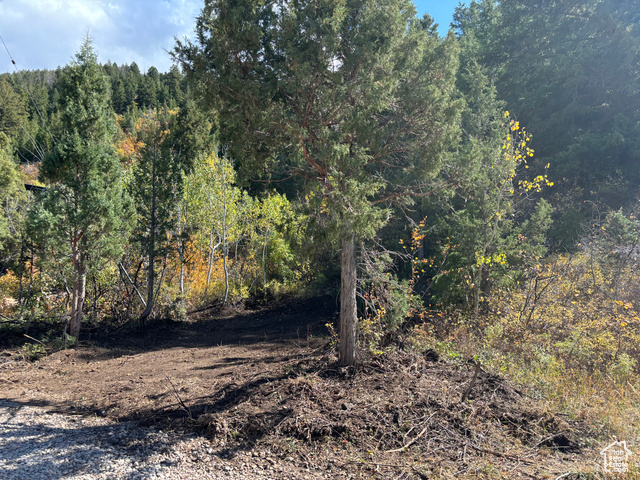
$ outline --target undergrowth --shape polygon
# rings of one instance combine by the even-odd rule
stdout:
[[[586,249],[572,256],[557,256],[532,269],[517,288],[501,292],[488,299],[489,310],[479,316],[459,311],[424,316],[424,321],[413,327],[407,342],[414,347],[424,351],[431,349],[449,358],[479,359],[485,369],[499,372],[518,384],[535,400],[547,403],[548,408],[584,423],[601,441],[624,440],[636,445],[640,439],[640,381],[638,360],[640,353],[640,309],[636,260],[626,253],[623,259],[619,253],[595,256]]]

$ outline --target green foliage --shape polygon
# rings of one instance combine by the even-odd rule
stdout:
[[[404,322],[409,315],[412,308],[412,293],[409,281],[399,279],[395,273],[392,252],[383,250],[379,246],[367,248],[363,243],[361,249],[361,257],[358,274],[360,281],[358,294],[362,304],[362,313],[359,319],[359,331],[362,344],[367,346],[368,350],[372,352],[380,352],[392,339],[396,338]]]
[[[153,312],[157,289],[161,283],[156,278],[156,264],[162,264],[164,273],[170,252],[176,250],[180,257],[180,295],[184,294],[184,274],[186,245],[189,239],[189,226],[185,225],[187,211],[184,190],[185,175],[192,170],[195,161],[212,142],[211,125],[202,112],[198,110],[191,101],[178,111],[150,111],[136,119],[128,134],[119,146],[119,151],[131,165],[131,176],[129,182],[129,189],[136,205],[137,219],[133,240],[146,260],[147,272],[147,302],[141,318],[144,319]],[[152,75],[157,76],[157,71],[150,71]]]
[[[2,98],[2,102],[0,102],[0,132],[10,138],[18,135],[26,122],[27,116],[26,98],[17,93],[8,81],[4,79],[0,79],[0,98]]]
[[[299,270],[296,265],[296,258],[293,249],[297,243],[303,241],[304,231],[304,219],[297,216],[289,200],[285,196],[273,191],[254,203],[250,225],[251,231],[249,235],[256,251],[256,257],[260,258],[262,274],[262,286],[265,296],[267,293],[268,277],[285,285],[299,280]]]
[[[141,149],[132,156],[132,178],[129,186],[138,216],[137,227],[134,232],[135,237],[145,251],[153,247],[153,257],[162,257],[169,247],[169,232],[173,224],[173,216],[176,205],[182,194],[182,162],[172,154],[166,143],[169,132],[169,121],[167,112],[158,113],[151,112],[137,120],[135,128],[136,140]]]
[[[534,153],[529,146],[530,136],[506,111],[502,125],[481,122],[468,128],[469,138],[462,142],[459,153],[459,160],[465,167],[464,171],[457,166],[460,179],[452,197],[450,191],[441,193],[442,209],[432,208],[430,228],[423,228],[425,233],[435,232],[435,240],[429,247],[435,254],[427,265],[433,277],[432,290],[437,300],[446,304],[462,303],[477,313],[491,292],[499,288],[513,287],[522,275],[523,269],[537,262],[546,252],[546,233],[551,225],[552,207],[543,199],[536,201],[532,196],[544,187],[553,185],[544,174],[527,180],[528,162]],[[479,112],[490,119],[491,111]],[[479,95],[492,97],[491,92]]]
[[[42,162],[40,174],[42,179],[52,184],[31,215],[32,232],[40,231],[39,237],[49,237],[65,244],[67,251],[71,256],[74,271],[72,313],[72,335],[78,335],[85,296],[87,268],[100,269],[104,263],[121,255],[123,242],[126,238],[128,228],[129,203],[123,188],[120,164],[113,145],[113,136],[117,128],[109,108],[109,83],[98,64],[91,43],[88,39],[83,45],[73,64],[66,67],[61,76],[61,128],[60,137],[51,153]]]
[[[187,177],[188,209],[191,218],[190,223],[199,226],[198,232],[200,241],[208,250],[208,268],[206,286],[210,284],[212,270],[216,251],[220,246],[223,260],[224,284],[223,303],[227,302],[230,290],[230,276],[228,264],[230,249],[235,246],[243,239],[248,228],[248,223],[253,202],[249,195],[236,186],[236,174],[231,163],[228,158],[211,153],[208,157],[197,163],[192,173]],[[242,288],[239,296],[243,296]]]
[[[594,206],[603,209],[632,205],[639,176],[635,167],[640,152],[638,140],[639,100],[640,17],[637,2],[626,0],[592,0],[581,2],[548,1],[537,4],[520,0],[502,1],[485,0],[457,8],[454,23],[462,42],[474,45],[472,57],[486,67],[489,76],[495,84],[498,95],[536,135],[535,144],[538,162],[532,166],[538,174],[544,165],[551,163],[550,173],[558,185],[554,201],[559,207],[579,210],[582,217],[588,220]],[[572,223],[577,217],[573,214],[565,220],[567,229],[557,230],[557,243],[560,248],[571,248],[570,240],[577,240]],[[610,185],[610,178],[622,177],[625,182]]]
[[[21,225],[23,220],[21,215],[20,208],[26,199],[26,195],[19,169],[11,155],[7,137],[4,133],[0,132],[0,253],[6,256],[8,243],[17,237],[22,228]]]
[[[24,359],[31,362],[34,362],[38,360],[46,354],[45,346],[39,343],[26,343],[21,347],[21,352]]]
[[[418,19],[410,0],[393,0],[382,4],[372,1],[275,2],[208,0],[197,20],[197,43],[179,42],[174,53],[197,88],[202,99],[219,113],[222,143],[229,146],[229,155],[243,163],[242,175],[250,178],[274,172],[276,166],[285,173],[313,179],[323,206],[324,226],[342,243],[342,320],[344,335],[355,330],[355,258],[347,254],[359,240],[371,239],[389,218],[388,203],[407,203],[412,196],[422,194],[437,171],[441,153],[455,135],[458,104],[452,101],[458,48],[453,37],[439,38],[430,18]],[[354,362],[355,334],[343,339],[341,362]]]
[[[361,344],[365,345],[371,353],[381,353],[381,349],[396,339],[405,320],[409,317],[413,307],[411,294],[408,281],[401,282],[389,275],[385,282],[362,282],[370,287],[369,291],[361,293],[364,305],[362,315],[359,319],[359,332],[361,339]]]

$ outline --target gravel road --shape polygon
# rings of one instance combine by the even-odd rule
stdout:
[[[251,479],[255,480],[282,479],[328,478],[318,472],[301,469],[291,463],[291,459],[280,460],[262,452],[221,452],[213,449],[206,439],[154,429],[143,428],[131,422],[118,423],[106,418],[49,413],[47,408],[27,405],[0,399],[0,477],[4,480],[42,480],[65,479],[83,480],[190,479]]]

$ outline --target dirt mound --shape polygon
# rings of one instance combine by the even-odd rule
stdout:
[[[33,364],[21,361],[14,350],[0,357],[0,378],[6,399],[50,405],[53,411],[89,413],[174,428],[184,432],[195,432],[211,443],[211,451],[233,463],[249,454],[276,461],[288,461],[314,472],[313,478],[335,478],[344,475],[384,478],[540,478],[593,468],[598,460],[597,449],[584,447],[590,432],[585,426],[549,411],[499,375],[476,368],[474,362],[463,363],[440,359],[435,351],[420,355],[410,352],[389,353],[365,360],[358,368],[337,368],[324,324],[336,320],[336,302],[329,297],[285,303],[266,311],[201,311],[189,322],[160,324],[145,332],[103,336],[98,345],[59,352]]]
[[[248,382],[233,391],[220,391],[198,410],[207,410],[194,421],[222,446],[241,448],[265,442],[285,455],[295,452],[303,458],[319,458],[345,466],[345,458],[352,457],[350,470],[356,468],[369,473],[382,470],[378,458],[385,457],[384,465],[393,464],[430,479],[435,474],[480,471],[493,463],[525,471],[539,466],[536,457],[544,455],[549,466],[558,468],[556,456],[580,456],[580,438],[575,438],[573,426],[561,416],[544,411],[503,378],[492,373],[480,372],[466,399],[461,402],[461,397],[475,375],[473,366],[434,361],[411,353],[383,355],[355,369],[332,368],[330,358],[313,356],[288,364],[281,378]]]

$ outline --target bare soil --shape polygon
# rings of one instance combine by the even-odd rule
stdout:
[[[405,350],[364,359],[357,368],[339,368],[325,324],[337,321],[335,298],[324,297],[286,302],[262,311],[207,310],[191,315],[187,322],[166,322],[148,326],[146,331],[90,332],[78,348],[56,352],[34,363],[25,361],[17,348],[8,348],[0,353],[0,397],[19,402],[44,405],[56,412],[106,416],[118,420],[134,420],[146,425],[159,425],[207,440],[209,454],[221,456],[231,465],[249,458],[279,467],[274,478],[298,478],[296,471],[309,478],[558,478],[588,478],[581,474],[597,470],[599,459],[597,433],[587,426],[546,409],[545,404],[526,396],[524,387],[515,386],[499,375],[480,369],[474,381],[475,364],[440,358],[433,350],[421,355]]]

